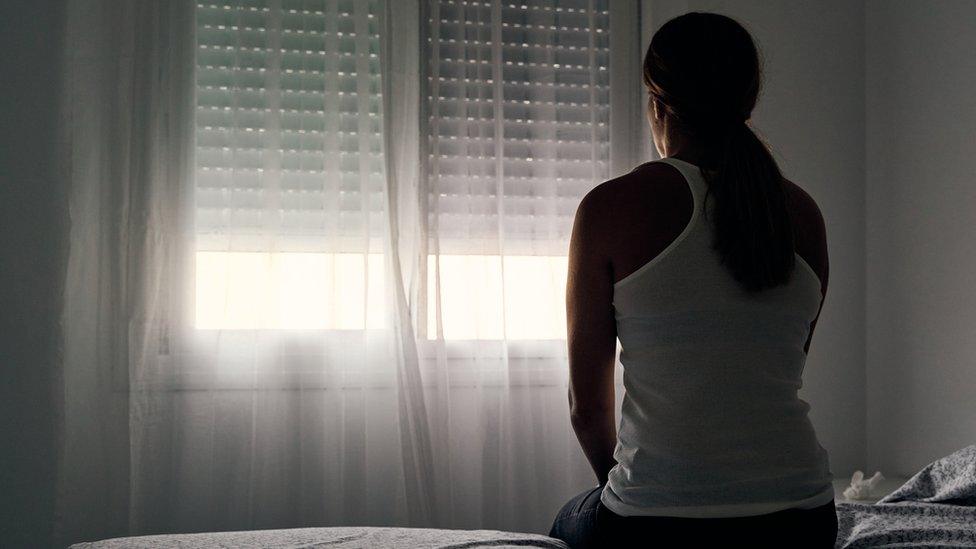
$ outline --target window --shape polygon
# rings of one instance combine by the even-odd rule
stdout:
[[[428,151],[429,224],[438,241],[432,245],[443,255],[429,270],[441,279],[441,291],[428,294],[441,299],[443,335],[449,339],[565,339],[564,297],[567,244],[576,207],[585,193],[609,175],[609,9],[607,1],[570,0],[505,2],[501,1],[442,0],[430,2],[427,81],[429,122]],[[428,332],[435,328],[433,307],[428,312]],[[470,280],[481,289],[477,294],[467,290]]]
[[[197,103],[196,238],[197,242],[196,319],[197,328],[286,328],[363,329],[369,320],[381,318],[362,312],[383,310],[381,287],[363,281],[382,270],[381,240],[384,208],[378,2],[357,0],[225,0],[197,5]]]
[[[384,216],[379,2],[355,0],[224,0],[198,4],[196,230],[197,243],[196,324],[199,329],[290,329],[362,330],[381,320],[384,306],[382,240]],[[567,245],[574,212],[583,194],[609,175],[609,2],[605,0],[470,1],[428,0],[425,4],[425,57],[423,121],[428,132],[424,146],[429,232],[427,338],[558,340],[565,337],[564,296]],[[479,292],[468,291],[473,280]]]

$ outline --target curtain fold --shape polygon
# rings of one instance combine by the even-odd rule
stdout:
[[[421,65],[420,0],[385,1],[382,14],[381,63],[383,73],[384,143],[389,241],[390,272],[389,278],[394,300],[393,311],[398,351],[398,399],[401,421],[405,422],[401,434],[410,524],[429,525],[436,515],[435,487],[437,478],[434,470],[433,451],[417,344],[416,311],[425,294],[419,292],[427,230],[420,221],[421,199],[420,143]]]
[[[147,456],[158,460],[167,449],[150,447],[140,433],[131,429],[134,424],[161,425],[170,411],[158,399],[137,397],[152,388],[164,365],[161,360],[171,327],[179,324],[182,273],[186,268],[182,251],[187,219],[181,205],[188,197],[192,154],[193,2],[144,2],[118,3],[92,0],[68,2],[65,73],[61,112],[64,176],[70,183],[69,213],[71,222],[70,249],[63,318],[65,341],[63,375],[64,423],[61,449],[56,539],[65,542],[107,535],[120,535],[138,528],[148,510],[133,505],[131,494],[144,489],[139,472]]]

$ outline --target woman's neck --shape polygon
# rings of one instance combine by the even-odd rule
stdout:
[[[665,147],[666,157],[671,157],[679,159],[699,167],[705,167],[714,163],[713,152],[708,150],[700,141],[685,135],[678,134],[678,135],[669,136]]]

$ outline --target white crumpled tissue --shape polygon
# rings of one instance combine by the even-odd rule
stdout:
[[[845,498],[854,500],[861,499],[872,499],[872,491],[884,478],[880,472],[876,472],[871,478],[865,480],[863,472],[857,469],[852,476],[851,482],[850,486],[845,489],[843,493]]]

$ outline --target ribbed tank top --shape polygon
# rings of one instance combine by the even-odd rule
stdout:
[[[713,233],[710,219],[702,216],[707,185],[696,166],[675,158],[661,159],[684,175],[695,201],[690,223],[660,254],[614,285],[613,299],[625,390],[615,452],[616,466],[612,469],[600,499],[612,512],[623,516],[726,517],[760,515],[790,508],[811,508],[828,503],[833,495],[827,452],[820,445],[808,416],[809,405],[798,397],[806,357],[804,346],[821,301],[819,277],[799,255],[789,283],[751,295],[743,290],[712,247]],[[715,203],[709,198],[709,212]]]

